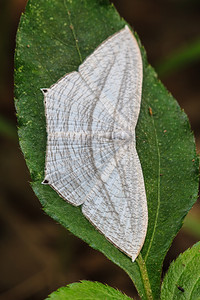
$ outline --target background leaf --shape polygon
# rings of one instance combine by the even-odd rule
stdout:
[[[113,6],[106,1],[90,0],[29,0],[25,14],[22,16],[17,36],[16,65],[16,104],[19,126],[20,144],[32,177],[32,186],[47,213],[76,235],[86,241],[89,245],[105,254],[108,258],[125,270],[134,282],[140,294],[143,299],[157,299],[160,291],[160,278],[163,260],[172,241],[182,224],[183,218],[196,200],[198,187],[198,161],[195,149],[194,139],[186,116],[177,103],[158,80],[153,68],[148,65],[144,49],[141,47],[144,69],[143,89],[141,111],[136,131],[137,141],[137,147],[143,170],[148,201],[149,220],[147,236],[141,253],[135,263],[112,245],[84,218],[81,212],[81,208],[74,207],[63,200],[48,186],[40,185],[44,175],[44,169],[46,142],[46,135],[43,97],[40,88],[48,87],[65,74],[77,69],[81,62],[106,38],[124,27],[125,21],[120,18]],[[150,106],[153,114],[148,113]]]
[[[123,294],[119,291],[106,285],[104,285],[98,282],[82,281],[80,282],[82,283],[74,283],[69,285],[65,287],[63,287],[52,293],[48,298],[48,299],[55,300],[72,300],[70,299],[78,300],[85,299],[90,300],[88,299],[95,300],[107,300],[111,299],[120,300],[128,300],[132,299]]]
[[[186,299],[188,300],[191,299],[197,300],[200,299],[200,242],[196,243],[191,249],[189,249],[182,254],[177,258],[175,262],[172,262],[168,271],[164,278],[161,291],[161,300]]]
[[[161,62],[157,64],[156,69],[159,75],[163,77],[164,76],[169,76],[169,74],[180,70],[195,62],[196,62],[197,64],[200,59],[200,40],[198,37],[198,39],[185,46],[182,46],[182,48],[176,50]]]

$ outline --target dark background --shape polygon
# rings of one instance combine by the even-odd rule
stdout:
[[[17,299],[43,299],[51,292],[61,286],[83,279],[101,281],[119,289],[131,296],[135,297],[135,291],[129,277],[119,268],[109,261],[100,253],[92,249],[79,239],[73,236],[44,213],[38,200],[29,186],[30,177],[17,140],[15,111],[13,101],[13,59],[15,43],[15,35],[21,12],[25,9],[26,0],[0,0],[0,137],[0,206],[0,300]],[[157,69],[161,79],[169,90],[175,97],[188,116],[196,138],[198,153],[200,148],[200,0],[195,0],[115,0],[114,2],[120,13],[134,28],[138,33],[148,55],[149,62]],[[199,240],[200,233],[198,229],[200,212],[200,206],[197,202],[188,216],[185,228],[181,230],[172,245],[164,264],[164,272],[168,267],[170,262],[186,249]],[[166,60],[171,67],[168,72],[163,68]],[[167,59],[176,52],[175,63]],[[180,59],[182,51],[187,54],[187,58]]]

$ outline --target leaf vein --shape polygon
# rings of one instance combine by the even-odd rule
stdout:
[[[150,241],[146,254],[144,258],[145,263],[147,259],[151,248],[153,243],[154,235],[155,237],[156,228],[158,220],[158,218],[160,207],[160,152],[158,142],[158,138],[157,133],[153,116],[151,116],[153,126],[155,134],[156,146],[157,150],[158,162],[158,172],[157,176],[158,180],[157,185],[157,207],[155,219],[152,235]]]
[[[199,279],[200,281],[200,277],[198,277],[193,286],[190,292],[190,295],[187,296],[189,296],[188,299],[192,299],[191,296],[193,292],[196,287],[196,284],[197,286]]]
[[[69,20],[70,24],[70,28],[72,31],[73,36],[75,43],[75,44],[78,54],[80,61],[81,64],[83,60],[82,57],[79,47],[78,42],[77,35],[76,35],[74,27],[72,23],[70,11],[69,10],[66,3],[66,0],[64,0],[64,6],[66,7]]]

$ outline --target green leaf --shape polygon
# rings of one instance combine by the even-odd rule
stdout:
[[[122,253],[104,238],[86,219],[81,212],[81,208],[74,207],[61,199],[57,193],[49,187],[41,184],[44,177],[44,171],[46,140],[45,117],[44,113],[43,98],[40,88],[49,87],[65,74],[77,69],[81,62],[106,38],[124,27],[125,22],[118,14],[113,6],[106,1],[92,0],[30,0],[26,9],[26,13],[22,16],[17,35],[17,43],[15,61],[16,107],[18,116],[20,144],[32,177],[32,185],[35,192],[41,202],[46,213],[59,222],[74,234],[84,240],[92,247],[104,253],[108,258],[127,272],[134,283],[142,299],[158,299],[160,291],[160,280],[163,261],[173,239],[182,225],[183,219],[196,200],[198,188],[198,160],[196,154],[194,140],[187,117],[173,98],[162,85],[152,67],[147,63],[145,51],[139,42],[143,59],[144,73],[141,111],[136,131],[137,141],[137,148],[142,166],[144,175],[148,203],[149,219],[147,236],[142,250],[136,262],[132,263],[131,259]],[[152,114],[148,113],[151,106]]]
[[[72,300],[70,299],[79,300],[85,299],[90,300],[106,300],[112,299],[119,300],[128,300],[132,299],[123,294],[119,291],[106,285],[104,285],[98,282],[82,281],[80,282],[82,283],[74,283],[69,285],[65,287],[63,287],[52,293],[48,298],[48,299],[55,300]]]
[[[197,63],[200,61],[200,40],[198,37],[198,39],[194,41],[187,45],[183,46],[179,49],[177,49],[169,55],[161,62],[157,64],[156,69],[159,75],[163,77],[165,76],[169,76],[170,74],[180,70],[192,64]]]
[[[191,249],[189,249],[179,256],[176,261],[172,262],[168,271],[164,278],[161,291],[161,300],[177,300],[181,299],[192,300],[200,300],[200,242],[196,243]]]

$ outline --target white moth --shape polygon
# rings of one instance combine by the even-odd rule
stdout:
[[[107,39],[80,65],[78,70],[66,75],[48,89],[43,89],[48,137],[47,143],[45,177],[43,184],[49,184],[64,199],[75,206],[82,206],[82,212],[89,221],[112,243],[134,261],[141,250],[146,235],[148,218],[146,196],[141,166],[136,149],[135,134],[135,129],[140,109],[142,82],[142,61],[140,51],[136,40],[127,25],[125,28]]]

